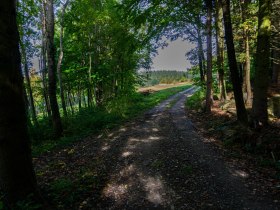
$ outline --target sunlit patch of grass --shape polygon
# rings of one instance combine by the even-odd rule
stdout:
[[[205,98],[205,91],[202,89],[200,89],[200,90],[196,92],[191,96],[186,99],[186,107],[190,109],[197,110],[198,110],[202,108],[202,104],[201,104]]]

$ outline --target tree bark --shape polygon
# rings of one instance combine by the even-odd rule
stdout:
[[[27,196],[33,194],[34,197],[39,196],[35,175],[32,164],[30,142],[27,130],[27,120],[23,95],[23,81],[21,73],[19,46],[19,36],[16,23],[16,8],[15,1],[7,0],[0,0],[0,6],[1,10],[0,15],[0,41],[1,45],[0,50],[0,131],[0,187],[5,193],[7,201],[10,205],[9,208],[13,210],[13,204],[20,200],[27,198]]]
[[[49,85],[49,92],[50,102],[52,113],[52,120],[54,131],[55,137],[57,138],[61,136],[62,134],[63,129],[62,128],[62,124],[57,101],[56,92],[57,87],[56,86],[56,78],[55,65],[55,61],[54,34],[54,15],[53,4],[53,0],[46,0],[46,20],[47,50],[48,69]]]
[[[46,53],[46,17],[45,4],[43,0],[42,5],[42,11],[41,15],[42,23],[42,39],[41,58],[41,68],[42,76],[43,94],[44,98],[47,112],[48,114],[48,118],[51,119],[51,111],[49,99],[48,93],[47,76]]]
[[[211,112],[212,100],[212,11],[213,7],[212,0],[206,0],[207,14],[207,19],[206,23],[207,31],[207,75],[206,94],[206,106],[205,108],[207,113]]]
[[[221,5],[222,3],[223,12],[224,24],[226,41],[228,58],[229,63],[229,67],[231,75],[231,82],[232,80],[234,94],[237,113],[237,120],[243,124],[247,125],[248,121],[247,111],[246,110],[244,102],[243,97],[242,89],[239,75],[238,70],[233,39],[232,27],[230,9],[230,1],[228,0],[220,0]]]
[[[62,7],[61,15],[60,26],[60,52],[57,65],[58,81],[59,79],[60,92],[61,102],[64,116],[67,116],[67,111],[66,106],[64,93],[64,89],[63,85],[62,78],[61,66],[63,58],[63,43],[64,25],[64,17],[65,11],[69,3],[69,0],[67,0],[63,6]]]
[[[251,106],[252,102],[252,94],[250,76],[250,70],[251,72],[250,65],[250,54],[249,37],[249,33],[248,26],[245,26],[243,29],[243,40],[245,51],[245,61],[243,70],[244,74],[243,85],[244,88],[243,88],[246,93],[246,98],[245,102],[247,106]],[[251,2],[249,1],[240,0],[241,5],[241,9],[242,13],[241,12],[242,17],[242,21],[244,24],[247,20],[248,16],[248,4]]]
[[[197,16],[197,24],[198,22],[197,29],[197,39],[198,55],[199,63],[200,75],[200,79],[203,84],[205,81],[205,70],[204,63],[205,59],[204,58],[203,45],[202,40],[201,29],[200,25],[199,25],[201,21],[200,22],[200,18],[201,17]]]
[[[258,26],[257,47],[256,62],[256,66],[254,86],[253,110],[255,126],[265,126],[268,122],[267,99],[267,93],[269,82],[269,66],[270,58],[269,60],[270,52],[270,48],[267,46],[270,46],[270,35],[271,27],[270,12],[270,8],[271,0],[260,0],[259,3]]]
[[[218,77],[219,83],[220,100],[223,101],[227,100],[226,88],[224,76],[224,42],[223,23],[223,15],[222,6],[218,0],[215,0],[216,8],[216,30],[217,56]]]

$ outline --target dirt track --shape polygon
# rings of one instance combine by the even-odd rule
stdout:
[[[52,177],[58,174],[62,177],[66,176],[75,179],[76,174],[83,168],[88,172],[95,171],[94,176],[98,177],[99,183],[81,196],[79,203],[75,202],[71,208],[76,209],[263,209],[279,209],[276,203],[268,197],[261,194],[256,195],[254,189],[245,183],[251,178],[249,174],[224,161],[223,152],[197,134],[190,121],[186,118],[184,104],[187,96],[196,89],[192,88],[173,96],[137,119],[110,133],[105,137],[89,137],[66,151],[62,151],[51,156],[42,158],[39,169],[45,170],[43,166],[66,160],[68,164],[63,168],[58,168],[43,175]],[[69,155],[70,149],[74,151]]]

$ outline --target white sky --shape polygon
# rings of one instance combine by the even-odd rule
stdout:
[[[193,47],[193,45],[187,41],[183,41],[182,39],[176,39],[178,40],[172,42],[168,41],[168,46],[163,49],[158,49],[158,54],[153,60],[152,70],[182,70],[180,71],[186,70],[186,69],[191,67],[190,63],[185,56],[186,52],[190,51]]]

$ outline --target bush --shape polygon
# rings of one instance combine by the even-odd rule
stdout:
[[[186,107],[190,109],[198,110],[201,109],[202,103],[204,101],[205,97],[205,91],[202,89],[201,89],[195,93],[191,96],[187,98],[186,103]]]

